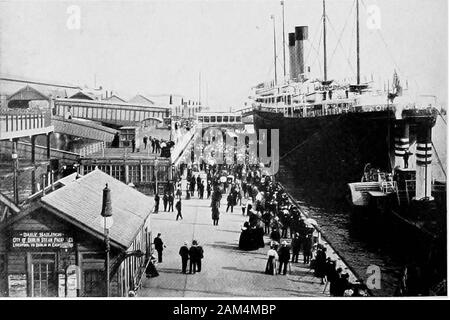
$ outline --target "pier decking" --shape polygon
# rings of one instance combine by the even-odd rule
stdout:
[[[141,288],[138,292],[138,296],[143,297],[149,296],[154,297],[293,297],[328,297],[329,285],[324,293],[325,285],[320,285],[320,279],[314,276],[314,272],[309,266],[302,263],[292,263],[287,275],[268,275],[264,273],[267,260],[267,254],[269,238],[265,237],[266,247],[255,251],[240,251],[238,245],[241,227],[248,217],[243,215],[239,206],[235,207],[233,213],[225,213],[226,206],[223,200],[220,209],[220,218],[218,226],[212,226],[210,200],[202,200],[194,198],[190,200],[182,200],[182,208],[183,220],[175,221],[176,212],[162,212],[162,202],[159,214],[152,214],[150,218],[153,236],[160,232],[166,248],[163,252],[163,263],[157,265],[159,277],[144,279]],[[178,252],[184,241],[190,242],[194,239],[198,240],[204,251],[204,258],[202,262],[202,272],[194,274],[181,274],[181,259]]]

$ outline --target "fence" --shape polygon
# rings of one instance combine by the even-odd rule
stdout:
[[[12,137],[12,134],[16,133],[34,131],[41,129],[51,128],[51,114],[49,110],[33,109],[25,109],[23,110],[13,109],[10,110],[0,110],[0,139],[6,139]]]
[[[102,151],[104,152],[105,146],[105,142],[97,142],[81,147],[83,148],[76,148],[74,152],[78,154],[82,157],[85,157],[94,153]]]

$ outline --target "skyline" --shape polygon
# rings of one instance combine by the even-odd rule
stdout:
[[[82,85],[99,86],[127,96],[139,93],[153,95],[167,93],[180,94],[196,101],[199,94],[199,73],[202,79],[202,102],[209,102],[211,109],[224,110],[241,107],[252,86],[273,79],[273,28],[270,16],[275,15],[277,36],[277,65],[279,82],[283,73],[282,30],[280,1],[273,0],[257,1],[214,1],[72,1],[68,2],[36,1],[0,1],[0,73],[29,78]],[[423,94],[434,94],[442,104],[447,105],[447,47],[448,39],[447,18],[448,6],[445,0],[360,1],[361,37],[361,74],[363,80],[373,77],[377,81],[391,81],[395,69],[402,80],[408,79],[410,88]],[[328,76],[337,80],[354,76],[356,62],[354,26],[354,0],[327,0]],[[298,25],[308,25],[309,37],[305,51],[306,65],[311,66],[311,75],[320,77],[323,69],[320,43],[322,6],[322,0],[285,1],[286,35]],[[381,15],[381,29],[377,31],[367,28],[368,8],[374,5],[379,6]],[[80,29],[68,29],[67,24],[71,15],[67,10],[72,4],[80,7]]]

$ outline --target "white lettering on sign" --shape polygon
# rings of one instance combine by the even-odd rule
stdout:
[[[34,232],[14,231],[11,238],[11,244],[12,248],[59,248],[63,243],[65,248],[65,249],[73,247],[73,238],[69,237],[65,234],[61,232]]]

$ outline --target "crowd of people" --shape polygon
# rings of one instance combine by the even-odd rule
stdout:
[[[235,206],[242,207],[242,214],[248,216],[248,220],[243,225],[239,241],[239,248],[243,250],[257,250],[265,247],[264,235],[270,238],[268,256],[265,273],[270,275],[281,274],[286,275],[292,264],[297,264],[301,253],[303,257],[303,264],[308,265],[313,269],[316,277],[320,278],[322,284],[330,287],[330,296],[364,296],[368,293],[360,283],[349,283],[349,273],[343,272],[342,268],[336,266],[336,261],[327,255],[327,249],[320,241],[314,225],[315,221],[302,215],[279,184],[274,183],[272,177],[264,174],[260,167],[246,170],[243,166],[235,166],[225,171],[212,167],[208,174],[206,183],[212,190],[211,201],[213,224],[218,225],[220,203],[222,196],[226,197],[227,206],[225,212],[232,211]]]
[[[154,154],[158,154],[162,157],[170,157],[170,150],[175,144],[172,140],[169,141],[145,135],[142,138],[142,145],[138,146],[140,151],[147,150]],[[111,148],[120,148],[120,136],[117,131],[111,143]],[[133,137],[130,142],[131,150],[132,153],[137,152],[136,139]]]
[[[329,284],[329,291],[331,296],[362,296],[367,295],[367,291],[360,283],[350,283],[348,273],[344,272],[327,252],[327,248],[321,242],[315,227],[315,221],[304,216],[279,184],[275,183],[272,177],[264,174],[261,168],[256,167],[249,169],[242,166],[236,166],[225,168],[217,166],[207,166],[197,173],[187,169],[185,191],[181,186],[181,179],[176,184],[176,192],[163,196],[164,208],[166,212],[166,202],[169,203],[169,211],[173,211],[173,202],[176,196],[177,203],[176,207],[178,214],[176,219],[181,218],[181,199],[184,192],[187,200],[194,197],[196,192],[199,199],[210,199],[212,224],[216,227],[219,223],[222,197],[226,199],[226,207],[221,208],[226,212],[233,212],[236,206],[240,207],[242,214],[248,218],[242,227],[239,242],[239,248],[246,251],[255,250],[266,247],[264,236],[269,238],[266,267],[264,272],[269,275],[286,275],[291,268],[292,264],[302,263],[310,267],[325,286],[324,291]],[[195,252],[196,240],[189,249],[186,242],[179,251],[182,261],[182,272],[186,274],[187,262],[191,261],[190,271],[195,273],[196,265],[200,264],[197,269],[201,270],[201,263]],[[159,201],[155,195],[155,202],[156,212],[158,209]],[[299,260],[302,255],[303,261]]]

